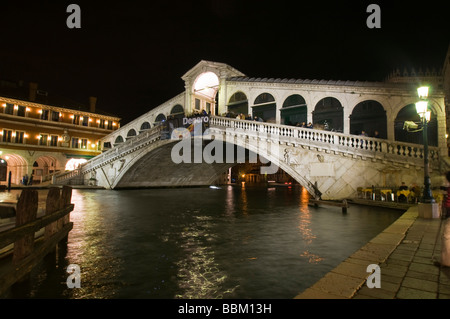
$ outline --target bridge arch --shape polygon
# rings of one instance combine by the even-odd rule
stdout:
[[[201,186],[210,185],[215,181],[225,172],[230,168],[238,164],[238,161],[230,163],[225,162],[221,163],[208,163],[204,160],[199,163],[174,163],[171,158],[171,150],[179,140],[160,140],[139,151],[134,153],[119,170],[119,174],[114,178],[113,182],[108,182],[111,188],[118,188],[164,186]],[[280,169],[287,173],[301,185],[307,189],[310,194],[314,194],[313,184],[299,171],[284,161],[282,151],[278,152],[272,152],[261,154],[257,144],[245,143],[245,149],[264,158],[273,163]],[[221,142],[225,149],[228,142],[224,134],[217,134],[211,133],[215,140]],[[238,138],[232,144],[243,147]],[[191,146],[195,143],[191,139]],[[270,164],[266,164],[268,168]]]
[[[265,92],[258,95],[254,101],[252,108],[253,109],[252,114],[262,118],[265,122],[274,123],[276,122],[276,102],[274,96],[270,93]]]
[[[292,94],[286,98],[280,110],[281,114],[281,124],[290,125],[295,125],[299,124],[300,125],[303,123],[307,124],[307,105],[305,99],[299,94]]]
[[[235,117],[239,114],[241,113],[246,115],[250,113],[248,107],[248,100],[247,96],[244,92],[240,91],[237,91],[232,95],[228,101],[227,108],[227,112],[231,115],[229,116]]]
[[[123,137],[120,135],[118,135],[115,140],[114,143],[114,145],[121,143],[125,142],[124,141]]]
[[[166,116],[163,114],[161,113],[157,115],[154,121],[154,125],[158,125],[162,122],[166,120]]]
[[[151,124],[147,121],[146,121],[142,123],[140,128],[140,132],[147,130],[151,128]]]
[[[400,109],[394,121],[394,128],[395,140],[398,141],[417,144],[423,144],[423,132],[419,130],[415,130],[411,129],[408,131],[404,129],[404,125],[405,121],[413,122],[417,124],[421,122],[420,116],[417,113],[416,108],[414,103],[407,105]],[[429,107],[431,113],[431,117],[428,123],[428,144],[431,146],[438,146],[438,125],[437,116],[434,106]]]
[[[314,109],[312,119],[313,117],[313,125],[318,127],[324,126],[326,122],[330,129],[339,132],[343,132],[344,128],[344,109],[342,104],[337,98],[328,96],[323,98],[317,102]]]
[[[133,129],[130,129],[127,133],[127,139],[130,138],[131,138],[137,135],[136,130],[132,128]]]
[[[377,101],[373,100],[367,100],[360,102],[354,107],[350,116],[350,133],[353,134],[358,135],[362,133],[362,131],[366,132],[371,137],[375,136],[375,132],[378,132],[378,137],[386,139],[387,137],[387,120],[386,111],[381,103]]]

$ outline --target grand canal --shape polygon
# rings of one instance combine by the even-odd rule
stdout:
[[[299,186],[270,188],[225,186],[220,189],[200,188],[125,190],[86,190],[74,189],[72,200],[76,209],[70,214],[75,226],[69,236],[67,249],[52,268],[48,266],[55,260],[44,262],[33,271],[30,282],[20,286],[8,294],[9,298],[185,298],[292,298],[315,282],[397,219],[402,211],[352,205],[345,214],[337,207],[314,208],[307,205],[307,193]],[[66,281],[69,274],[65,271],[70,263],[80,266],[80,288],[68,288]],[[40,190],[40,197],[45,196],[46,190]]]

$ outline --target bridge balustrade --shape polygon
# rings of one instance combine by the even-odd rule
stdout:
[[[234,129],[238,132],[244,132],[249,135],[258,135],[273,139],[277,139],[281,142],[287,142],[296,145],[300,145],[324,148],[331,151],[343,152],[349,154],[365,156],[370,156],[381,159],[398,161],[406,164],[413,161],[415,165],[423,165],[424,150],[423,145],[402,142],[376,138],[334,132],[308,128],[287,126],[278,124],[218,117],[211,117],[210,122],[211,128]],[[439,157],[438,147],[429,147],[429,158],[430,164],[438,165]]]

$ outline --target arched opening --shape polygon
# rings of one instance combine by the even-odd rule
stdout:
[[[155,120],[154,124],[155,126],[160,124],[165,121],[166,121],[166,117],[165,115],[161,113],[161,114],[158,115]]]
[[[115,140],[114,145],[119,144],[124,142],[124,141],[123,137],[119,135],[120,136],[117,136]]]
[[[371,137],[387,138],[387,123],[386,112],[383,107],[379,102],[371,100],[367,100],[359,103],[355,106],[350,117],[350,133],[355,135],[366,134]]]
[[[130,129],[127,134],[127,139],[131,138],[137,135],[136,131],[134,129]]]
[[[44,182],[51,180],[51,175],[60,172],[60,167],[59,163],[56,158],[46,155],[48,156],[41,156],[36,159],[33,165],[33,169],[32,173],[33,177],[33,183],[36,184]]]
[[[301,95],[296,94],[288,97],[284,102],[282,107],[280,111],[281,113],[281,124],[290,125],[302,126],[302,123],[307,124],[307,106],[305,100]]]
[[[394,128],[395,140],[410,143],[423,144],[423,133],[420,129],[421,125],[421,121],[420,117],[417,113],[416,109],[415,104],[409,104],[401,109],[398,113],[396,118],[394,122]],[[438,146],[438,133],[437,116],[429,106],[429,108],[431,111],[431,117],[428,123],[428,128],[427,132],[428,140],[428,145],[433,146]],[[404,125],[405,121],[415,122],[418,126],[418,129],[410,131],[404,130]]]
[[[317,103],[313,112],[313,122],[314,128],[321,128],[333,131],[339,132],[343,132],[343,108],[340,102],[336,98],[332,97],[327,97],[322,99]]]
[[[242,114],[246,115],[249,113],[248,106],[248,100],[246,95],[242,92],[235,92],[230,98],[227,105],[227,116],[235,118],[238,115],[242,113]]]
[[[29,179],[28,172],[28,162],[24,158],[19,155],[13,154],[6,154],[2,156],[2,159],[6,161],[7,169],[6,181],[1,183],[5,185],[8,183],[9,174],[11,171],[11,184],[15,184],[17,185],[22,184],[25,176]]]
[[[181,127],[183,124],[183,119],[185,116],[185,114],[183,106],[179,104],[177,104],[172,108],[169,116],[168,117],[168,121],[172,122],[173,126],[176,127]]]
[[[276,105],[274,97],[268,93],[262,93],[256,98],[252,107],[253,109],[253,117],[257,116],[259,118],[266,122],[275,123],[276,121]]]
[[[219,80],[216,74],[212,72],[206,72],[199,75],[195,81],[193,87],[193,109],[194,113],[198,113],[204,111],[208,114],[215,112],[216,100],[216,96],[218,91],[219,85]]]
[[[151,128],[151,126],[149,122],[146,122],[142,123],[142,124],[140,128],[140,132],[147,130]]]

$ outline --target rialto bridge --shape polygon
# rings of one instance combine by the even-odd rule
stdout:
[[[175,186],[210,185],[231,166],[236,165],[236,161],[205,160],[204,155],[216,147],[215,152],[220,148],[219,144],[240,146],[261,157],[280,168],[313,193],[313,185],[317,185],[324,199],[353,197],[358,187],[371,185],[378,186],[397,185],[401,182],[423,184],[423,149],[422,132],[404,130],[404,122],[416,123],[420,121],[413,104],[418,100],[416,88],[423,83],[373,82],[252,78],[223,63],[201,61],[184,75],[185,91],[137,118],[103,139],[104,153],[86,163],[78,170],[62,174],[54,178],[54,183],[62,184],[77,180],[85,183],[94,180],[98,185],[109,188]],[[431,83],[429,102],[431,118],[428,124],[429,149],[432,183],[441,183],[440,177],[447,166],[446,118],[443,89],[437,84]],[[202,159],[177,163],[174,159],[174,149],[180,148],[180,136],[169,136],[160,130],[169,123],[187,127],[195,114],[208,114],[208,134],[192,138],[192,152],[195,158],[195,144],[199,139],[204,151]],[[302,127],[302,123],[311,123],[313,128]],[[248,118],[235,118],[241,114]]]

